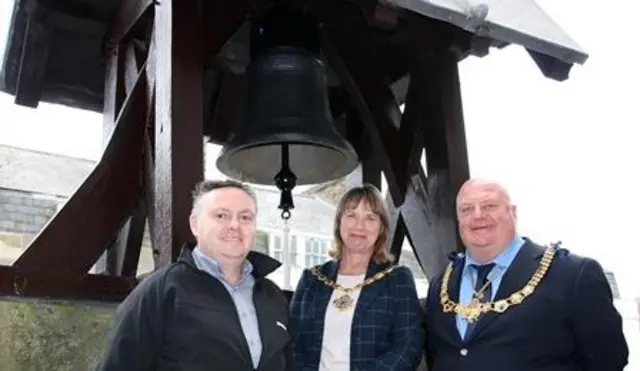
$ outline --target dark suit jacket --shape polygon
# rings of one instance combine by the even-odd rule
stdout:
[[[357,302],[352,326],[350,355],[352,371],[414,371],[420,362],[424,346],[423,331],[420,324],[421,318],[421,311],[412,274],[408,268],[402,266],[397,268],[386,277],[362,289]],[[294,350],[295,371],[317,371],[320,359],[326,310],[333,290],[313,276],[309,270],[305,270],[294,293],[291,304],[290,328]],[[338,262],[330,261],[321,266],[321,272],[335,282],[338,271]],[[367,279],[388,266],[371,263],[366,274]]]
[[[430,286],[427,301],[427,361],[430,371],[451,371],[480,370],[503,371],[621,371],[627,363],[628,349],[622,330],[622,319],[613,305],[610,287],[602,268],[596,261],[570,254],[564,249],[559,249],[546,275],[534,293],[519,305],[513,306],[502,314],[490,313],[481,317],[473,333],[466,343],[462,341],[455,324],[455,313],[442,313],[439,295],[442,276],[438,277]],[[505,273],[494,300],[503,299],[524,286],[536,270],[545,250],[527,239],[510,267]],[[449,296],[457,303],[461,273],[464,262],[463,258],[457,260],[449,287]]]

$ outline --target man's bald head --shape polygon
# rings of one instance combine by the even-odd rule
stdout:
[[[489,261],[506,248],[510,241],[515,237],[516,229],[516,208],[511,202],[510,196],[504,187],[495,181],[485,179],[475,178],[465,182],[458,193],[456,200],[456,209],[461,238],[471,255],[477,260],[481,262]]]
[[[508,192],[505,187],[496,181],[488,179],[480,178],[471,178],[464,183],[460,189],[457,196],[456,200],[456,204],[458,204],[461,197],[468,193],[472,193],[478,190],[487,190],[492,191],[499,195],[505,199],[507,203],[511,204],[511,198]]]

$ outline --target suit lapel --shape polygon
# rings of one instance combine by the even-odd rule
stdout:
[[[314,277],[315,282],[312,288],[314,294],[313,297],[314,318],[322,319],[319,322],[323,328],[326,310],[333,291],[331,287],[322,282],[321,282]],[[322,266],[320,273],[326,276],[330,280],[335,281],[337,277],[338,267],[338,263],[334,261],[331,261]],[[318,330],[322,332],[322,328]]]
[[[361,317],[366,310],[375,300],[380,294],[382,292],[386,282],[384,278],[362,288],[356,304],[354,315],[354,322]],[[368,267],[365,279],[372,277],[383,269],[385,269],[389,266],[386,265],[382,267],[378,264],[371,262]]]
[[[455,302],[459,302],[460,285],[464,266],[464,259],[457,259],[454,263],[453,271],[450,280],[448,290],[448,294],[451,300]],[[453,344],[458,344],[462,339],[458,330],[456,322],[456,312],[450,313],[443,313],[445,320],[446,333],[450,336]],[[438,288],[438,295],[440,292],[440,288]]]
[[[515,292],[523,288],[535,272],[538,267],[539,261],[544,252],[538,247],[530,241],[526,240],[509,267],[504,274],[497,292],[495,296],[494,301],[505,299]],[[474,330],[467,341],[471,341],[502,314],[490,312],[483,315],[479,320]]]

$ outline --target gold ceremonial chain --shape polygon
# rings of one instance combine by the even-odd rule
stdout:
[[[354,303],[354,299],[349,295],[354,291],[363,287],[371,284],[383,278],[393,271],[398,266],[392,266],[377,273],[373,276],[364,280],[364,281],[350,288],[345,288],[333,281],[329,279],[324,275],[320,273],[316,267],[310,269],[311,272],[319,281],[336,290],[343,292],[345,293],[333,301],[332,304],[340,311],[346,310],[352,307]]]
[[[473,298],[469,304],[465,305],[457,303],[451,300],[448,294],[449,283],[453,269],[453,262],[449,263],[444,273],[440,291],[440,302],[444,313],[454,312],[470,323],[475,322],[483,314],[493,311],[497,313],[503,313],[511,306],[520,304],[529,296],[533,293],[545,275],[554,257],[559,244],[551,244],[546,250],[536,271],[524,287],[512,294],[506,299],[499,300],[495,302],[481,302],[482,294],[487,288],[490,282],[485,283],[479,291],[474,293]]]

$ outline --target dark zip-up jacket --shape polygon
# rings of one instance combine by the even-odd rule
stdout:
[[[118,307],[115,325],[102,361],[96,371],[254,371],[249,348],[244,336],[236,309],[231,297],[221,282],[196,267],[191,255],[192,247],[186,247],[177,262],[146,277]],[[255,278],[254,297],[263,349],[257,371],[291,371],[290,337],[288,331],[288,304],[283,292],[271,281],[264,277],[280,266],[279,262],[263,254],[251,251],[247,258],[253,266],[253,274]]]

